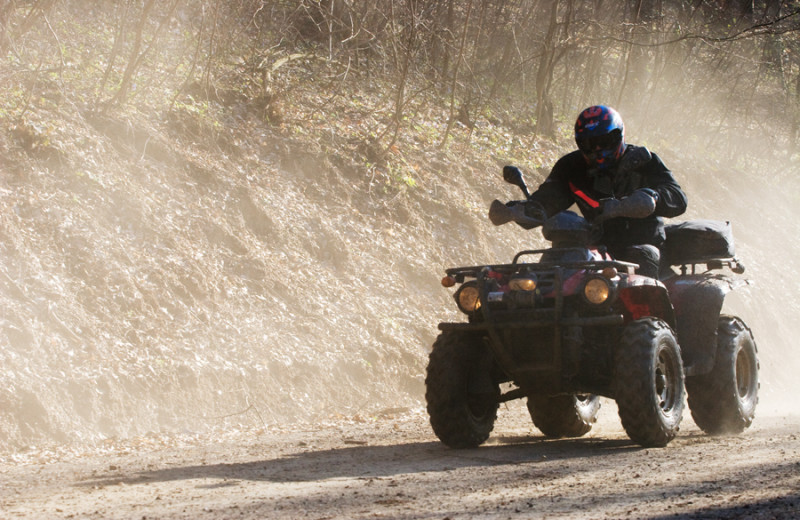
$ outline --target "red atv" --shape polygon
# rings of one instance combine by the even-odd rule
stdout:
[[[726,293],[746,281],[724,274],[724,268],[741,275],[745,269],[734,256],[729,223],[713,221],[693,221],[667,226],[667,239],[662,249],[662,273],[659,280],[635,274],[636,264],[613,260],[602,247],[592,246],[592,229],[582,217],[568,211],[541,222],[545,238],[552,242],[553,248],[520,251],[510,263],[446,269],[443,286],[457,287],[454,296],[458,308],[468,317],[466,322],[442,323],[428,362],[426,381],[427,408],[434,432],[443,443],[454,448],[476,448],[490,436],[500,403],[524,397],[534,425],[549,437],[579,437],[589,432],[598,415],[600,395],[616,400],[623,427],[631,439],[643,446],[665,446],[678,433],[686,394],[694,422],[708,434],[739,433],[752,423],[757,402],[759,365],[754,337],[741,318],[720,314]],[[520,175],[505,179],[528,192]],[[511,383],[511,389],[501,393],[503,383]]]

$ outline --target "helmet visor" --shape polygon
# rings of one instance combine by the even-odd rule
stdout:
[[[622,134],[620,130],[616,129],[609,133],[597,136],[590,136],[580,137],[576,139],[578,147],[581,151],[587,154],[591,153],[597,150],[612,150],[618,148],[622,140]]]

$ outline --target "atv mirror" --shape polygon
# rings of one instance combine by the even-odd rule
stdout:
[[[526,184],[523,178],[522,173],[518,167],[509,165],[503,167],[503,177],[506,182],[517,186],[521,189],[527,200],[530,196],[529,192]]]

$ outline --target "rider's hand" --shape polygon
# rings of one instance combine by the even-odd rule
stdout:
[[[526,201],[511,201],[505,204],[495,199],[491,204],[489,212],[489,218],[494,225],[497,226],[513,221],[526,229],[531,229],[537,226],[542,225],[543,221],[528,215],[528,208],[531,203]]]
[[[533,200],[528,200],[530,201],[525,202],[525,215],[542,223],[547,220],[548,216],[545,210],[540,203]]]
[[[653,190],[647,188],[643,188],[635,191],[630,195],[621,199],[604,199],[601,203],[600,213],[595,220],[603,221],[618,217],[639,218],[644,218],[651,215],[655,210],[658,194]]]
[[[505,206],[511,209],[519,214],[519,212],[526,217],[528,217],[543,222],[547,219],[547,215],[542,205],[535,201],[515,200],[506,202]]]
[[[613,198],[609,198],[600,200],[600,206],[598,214],[594,220],[598,222],[621,216],[620,209],[621,200]]]

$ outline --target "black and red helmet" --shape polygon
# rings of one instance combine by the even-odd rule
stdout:
[[[577,146],[591,166],[602,170],[612,167],[619,159],[625,151],[624,132],[624,125],[620,114],[613,108],[601,105],[596,105],[583,110],[580,114],[575,124],[575,138]]]

